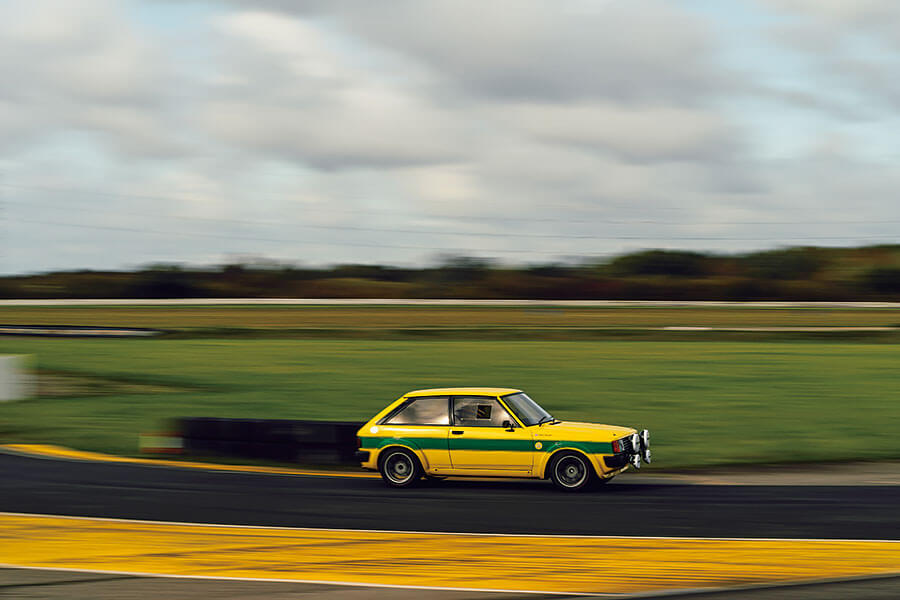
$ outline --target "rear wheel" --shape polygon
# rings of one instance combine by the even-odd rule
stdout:
[[[584,456],[574,452],[567,452],[556,456],[550,466],[550,478],[559,489],[572,492],[585,490],[596,480],[593,468]]]
[[[387,485],[400,488],[409,487],[415,484],[422,477],[422,469],[417,457],[410,451],[400,448],[388,449],[379,463],[380,474]]]

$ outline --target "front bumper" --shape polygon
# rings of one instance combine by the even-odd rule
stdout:
[[[603,457],[604,465],[610,470],[616,470],[621,469],[630,464],[637,469],[641,468],[642,461],[649,464],[651,462],[650,439],[648,430],[645,429],[625,437],[618,440],[621,450],[613,455]]]
[[[368,463],[370,459],[370,452],[366,450],[359,450],[355,452],[355,457],[358,462],[363,463]]]
[[[617,454],[603,457],[603,461],[605,466],[608,471],[620,470],[629,464],[629,456],[624,453]]]

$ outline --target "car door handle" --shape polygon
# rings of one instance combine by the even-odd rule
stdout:
[[[458,430],[453,430],[450,432],[454,435],[460,435],[464,434],[464,431]]]

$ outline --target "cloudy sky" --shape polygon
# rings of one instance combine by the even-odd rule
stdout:
[[[84,268],[128,268],[157,261],[215,265],[249,255],[316,266],[341,262],[425,264],[444,254],[465,254],[518,263],[592,257],[651,247],[731,251],[803,244],[838,246],[898,242],[900,171],[900,4],[894,0],[472,0],[228,0],[201,2],[170,0],[5,0],[0,9],[0,274]]]

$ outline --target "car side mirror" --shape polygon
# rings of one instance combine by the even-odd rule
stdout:
[[[514,429],[514,424],[509,420],[504,420],[502,424],[503,428],[507,430],[508,431],[513,431]]]

